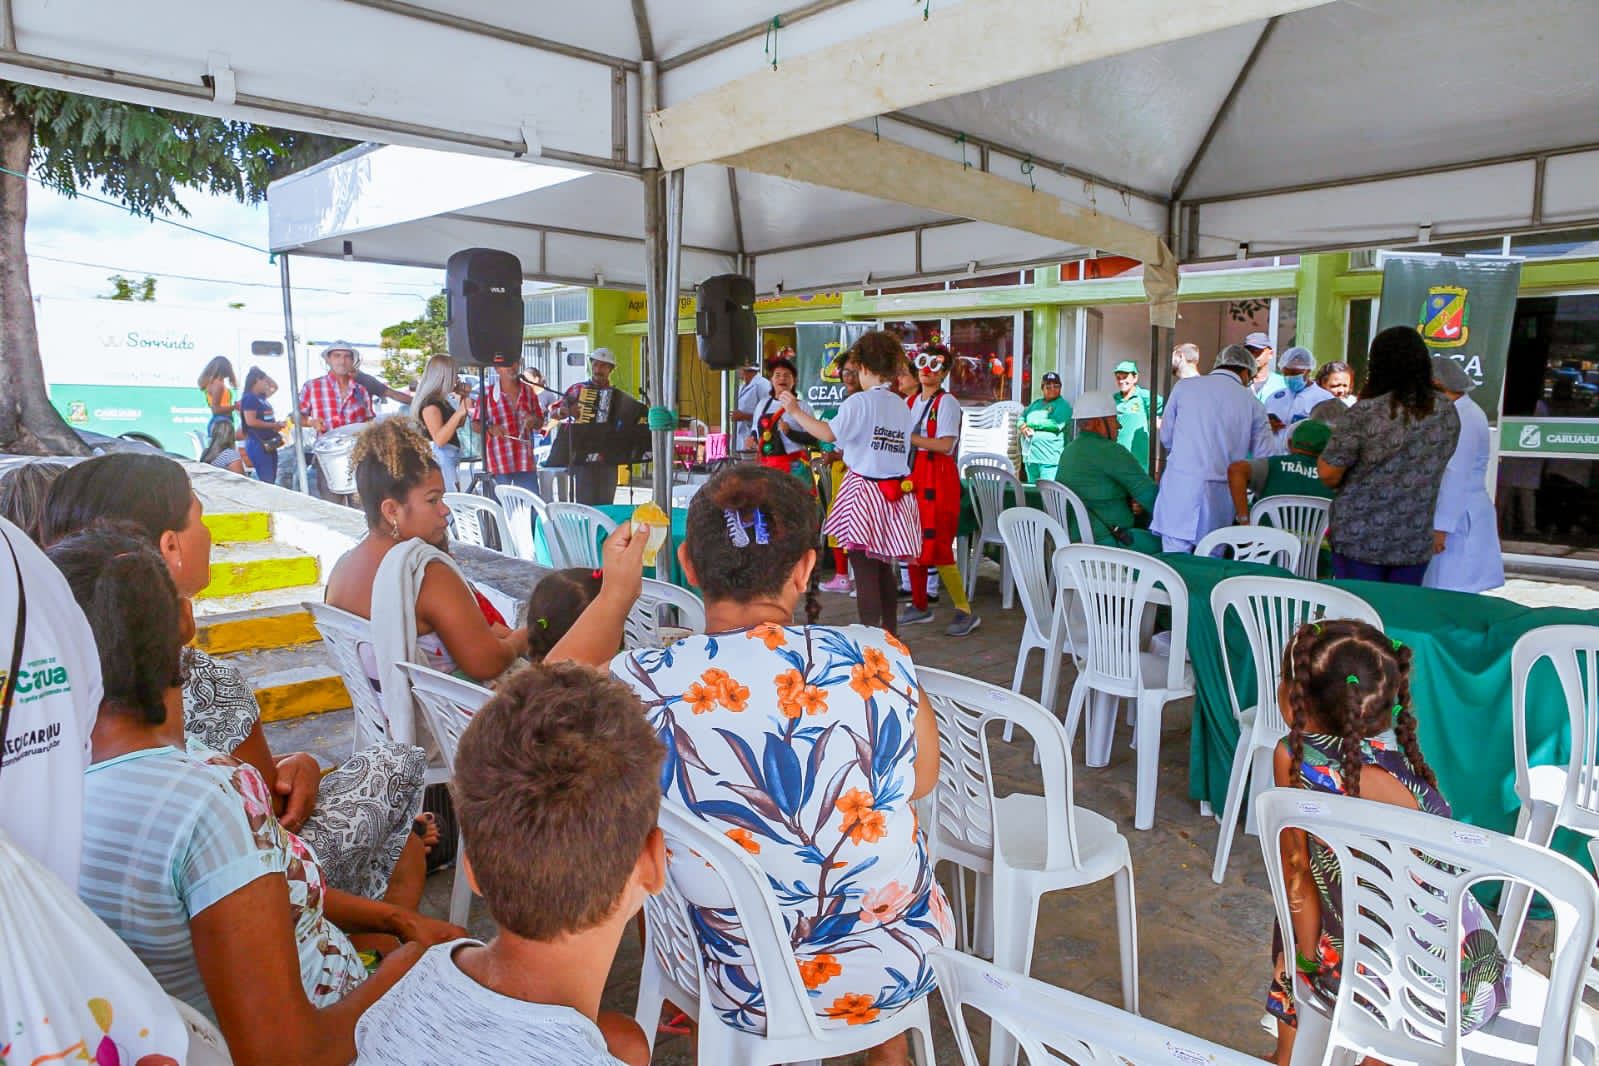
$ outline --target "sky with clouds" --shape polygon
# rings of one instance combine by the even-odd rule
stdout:
[[[130,214],[126,210],[85,197],[69,198],[30,182],[26,240],[34,296],[49,299],[88,299],[110,293],[113,273],[133,278],[156,276],[158,303],[221,310],[238,301],[251,311],[281,313],[278,267],[265,252],[268,229],[266,205],[245,206],[230,198],[185,191],[180,199],[191,215],[174,221],[254,247],[243,247]],[[297,334],[376,343],[382,327],[421,315],[425,299],[443,287],[443,271],[295,257],[291,270]]]

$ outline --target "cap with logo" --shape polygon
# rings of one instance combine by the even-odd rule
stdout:
[[[1325,448],[1331,437],[1332,428],[1322,422],[1310,418],[1296,424],[1289,434],[1289,445],[1314,456],[1319,456]]]
[[[1262,332],[1252,332],[1245,339],[1243,343],[1244,347],[1258,351],[1273,347],[1270,337]]]
[[[1118,374],[1126,373],[1136,375],[1139,373],[1137,363],[1131,360],[1123,360],[1115,366],[1113,373]]]
[[[1072,417],[1077,421],[1117,416],[1116,402],[1108,392],[1089,392],[1081,395],[1073,406]]]
[[[1041,379],[1042,385],[1060,385],[1062,380],[1059,374],[1055,372],[1046,372]]]

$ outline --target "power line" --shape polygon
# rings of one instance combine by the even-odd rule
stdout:
[[[67,265],[109,271],[119,274],[145,276],[209,284],[262,288],[277,290],[281,287],[276,283],[257,282],[201,277],[83,261],[30,252],[29,258]],[[333,288],[295,285],[294,292],[313,292],[352,296],[356,295],[411,298],[425,298],[422,292],[395,290],[381,290],[337,289]],[[417,282],[418,287],[426,288],[428,296],[438,291],[439,287],[429,287]]]

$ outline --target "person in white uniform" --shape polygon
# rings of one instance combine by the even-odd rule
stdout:
[[[771,382],[760,373],[758,367],[751,365],[741,368],[742,382],[736,395],[735,410],[729,415],[734,424],[734,451],[754,451],[755,443],[753,434],[757,413],[764,401],[772,395]]]
[[[1424,586],[1466,592],[1478,592],[1504,585],[1505,577],[1495,509],[1487,488],[1487,471],[1490,455],[1490,430],[1485,412],[1466,394],[1476,385],[1462,365],[1454,359],[1440,355],[1433,358],[1433,385],[1453,402],[1462,424],[1458,442],[1446,469],[1440,489],[1433,525],[1436,553],[1423,579]]]
[[[1195,544],[1212,530],[1231,524],[1233,509],[1227,478],[1228,466],[1237,461],[1274,455],[1281,451],[1270,429],[1264,406],[1258,402],[1249,385],[1257,370],[1255,356],[1241,345],[1228,345],[1217,357],[1211,373],[1175,383],[1160,428],[1160,442],[1169,451],[1150,529],[1162,539],[1163,551],[1191,552]]]
[[[1281,444],[1286,448],[1288,436],[1296,424],[1311,417],[1316,407],[1325,401],[1335,399],[1334,395],[1316,381],[1316,363],[1311,351],[1302,347],[1296,346],[1285,351],[1279,360],[1279,368],[1284,378],[1291,401],[1283,430],[1279,435]],[[1268,403],[1268,414],[1272,414],[1272,407]]]

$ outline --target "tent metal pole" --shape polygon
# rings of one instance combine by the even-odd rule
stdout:
[[[304,494],[308,492],[307,470],[302,439],[299,405],[300,388],[298,369],[298,354],[293,325],[289,257],[288,252],[279,253],[281,295],[283,308],[284,332],[290,390],[294,414],[291,419],[294,428],[293,442],[296,482],[299,492]]]
[[[660,340],[655,350],[655,404],[675,412],[677,402],[678,304],[684,173],[678,170],[665,174],[663,216],[664,240],[660,242],[661,258]],[[675,431],[674,427],[653,431],[653,493],[655,501],[662,510],[670,513],[673,451]],[[668,544],[662,551],[673,550],[668,535]]]

